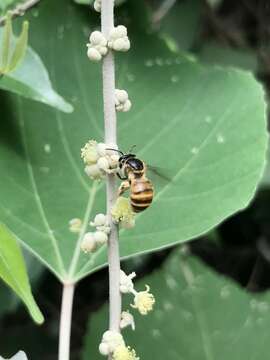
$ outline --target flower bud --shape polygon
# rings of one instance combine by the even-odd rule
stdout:
[[[102,157],[105,156],[106,156],[106,151],[107,145],[104,143],[98,143],[97,145],[97,149],[98,155]]]
[[[91,222],[90,225],[93,226],[101,226],[106,224],[107,222],[107,216],[101,213],[99,214],[97,214],[94,219],[94,222]]]
[[[123,105],[123,110],[122,111],[124,112],[128,112],[131,108],[132,105],[130,100],[129,99],[127,100],[126,101]]]
[[[101,12],[101,0],[95,0],[94,2],[94,6],[93,4],[95,10],[98,12]]]
[[[91,61],[98,62],[102,59],[102,56],[98,50],[93,47],[88,47],[87,54],[88,57]]]
[[[107,171],[109,170],[110,166],[109,167],[109,162],[106,157],[100,157],[97,162],[98,167],[102,170],[106,172]]]
[[[120,291],[123,293],[132,293],[134,289],[134,285],[132,280],[136,277],[136,273],[134,272],[128,275],[126,275],[124,271],[120,270]]]
[[[69,230],[74,233],[79,233],[81,229],[82,223],[81,219],[77,218],[76,218],[69,220]]]
[[[86,253],[90,252],[94,252],[95,251],[97,246],[96,242],[94,238],[94,233],[89,232],[85,234],[83,239],[81,243],[81,250]]]
[[[99,350],[102,355],[108,355],[113,353],[117,347],[124,345],[125,345],[123,338],[121,334],[117,332],[108,330],[103,335],[101,342],[99,346]]]
[[[97,146],[97,142],[94,140],[89,140],[81,150],[81,156],[83,159],[84,163],[85,163],[88,165],[95,164],[98,158]]]
[[[101,171],[99,167],[100,166],[94,165],[89,165],[85,167],[85,171],[88,176],[93,179],[99,179],[103,177],[104,177],[104,175]]]
[[[127,311],[123,311],[121,314],[120,327],[122,329],[127,328],[125,327],[131,326],[132,330],[135,330],[135,324],[133,315],[131,314]]]
[[[93,236],[95,241],[98,245],[101,245],[107,243],[108,239],[108,237],[106,233],[102,231],[96,231]]]
[[[103,34],[99,31],[95,31],[90,34],[89,40],[92,46],[93,45],[106,45],[106,39]]]

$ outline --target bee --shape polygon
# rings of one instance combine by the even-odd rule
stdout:
[[[147,178],[146,174],[147,168],[145,163],[141,160],[137,158],[135,154],[129,153],[131,152],[125,154],[121,151],[114,149],[107,149],[117,151],[120,155],[119,160],[119,166],[120,172],[117,173],[117,176],[122,180],[123,180],[119,188],[118,193],[119,196],[129,189],[130,189],[130,203],[133,210],[136,213],[142,212],[148,208],[152,202],[154,194],[154,188],[152,182]]]

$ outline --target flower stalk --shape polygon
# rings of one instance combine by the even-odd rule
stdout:
[[[117,185],[115,175],[109,173],[106,180],[107,210],[107,214],[111,230],[108,241],[108,253],[109,275],[109,297],[110,315],[109,328],[113,331],[120,332],[121,306],[121,296],[119,287],[120,281],[120,259],[118,239],[118,225],[113,223],[111,215],[111,210],[117,198]],[[107,144],[113,144],[117,145],[117,123],[115,107],[115,69],[113,52],[109,50],[107,55],[104,57],[102,70],[103,76],[103,91],[104,113],[104,121],[105,137],[104,142]],[[102,33],[108,40],[110,32],[114,27],[114,0],[102,0],[101,5],[101,27]]]

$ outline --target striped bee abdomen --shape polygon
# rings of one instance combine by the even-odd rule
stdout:
[[[153,186],[150,180],[149,180],[144,177],[140,178],[134,179],[131,182],[131,186],[130,199],[132,208],[134,212],[140,212],[144,210],[149,207],[153,199]]]

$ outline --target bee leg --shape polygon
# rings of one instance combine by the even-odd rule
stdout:
[[[121,174],[117,172],[116,175],[117,175],[119,179],[123,180],[127,180],[128,178],[129,177],[125,176],[124,177],[120,175]]]
[[[129,189],[130,185],[128,180],[126,180],[122,182],[118,190],[118,196],[122,195],[125,191]]]

